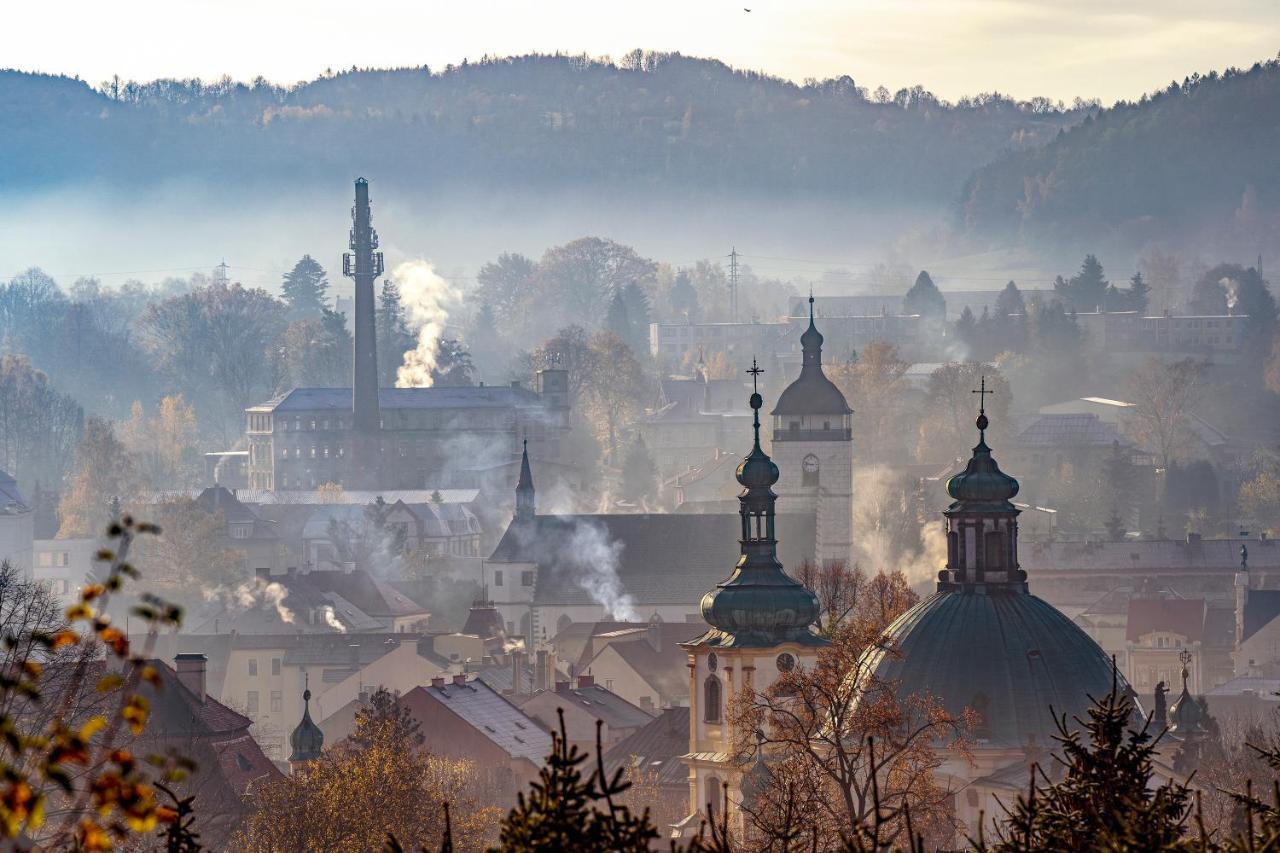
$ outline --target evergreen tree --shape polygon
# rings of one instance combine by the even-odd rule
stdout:
[[[329,286],[325,270],[309,255],[304,255],[284,277],[281,287],[282,298],[289,306],[293,313],[301,315],[318,314],[328,306],[326,292]]]
[[[392,388],[395,384],[397,372],[403,361],[404,353],[413,347],[415,341],[408,331],[398,285],[390,277],[383,280],[375,319],[379,386]]]
[[[1127,308],[1140,314],[1145,314],[1148,308],[1150,288],[1142,274],[1139,270],[1131,277],[1126,296]]]
[[[1083,260],[1080,271],[1068,281],[1064,281],[1060,275],[1055,281],[1054,289],[1066,305],[1074,312],[1094,312],[1102,310],[1110,285],[1106,279],[1102,265],[1094,254],[1088,254]]]
[[[995,313],[998,318],[1006,318],[1012,315],[1025,315],[1027,308],[1023,297],[1015,282],[1010,280],[998,296],[995,305]]]
[[[608,331],[612,332],[630,345],[632,328],[626,301],[621,290],[615,292],[609,303],[606,316],[605,326]]]
[[[697,292],[692,284],[687,270],[680,270],[676,275],[669,297],[673,316],[672,320],[694,323],[698,322],[700,315],[700,309]]]
[[[656,496],[658,484],[655,462],[642,437],[637,435],[636,441],[626,455],[623,466],[620,488],[622,499],[634,504],[643,504]]]
[[[968,349],[968,358],[977,358],[974,352],[977,344],[977,321],[970,308],[966,305],[954,326],[956,338]]]
[[[1027,851],[1072,850],[1152,851],[1176,848],[1189,810],[1190,792],[1185,786],[1171,782],[1157,787],[1152,783],[1159,735],[1152,735],[1146,726],[1134,731],[1136,708],[1130,693],[1113,674],[1112,690],[1104,697],[1095,699],[1081,730],[1068,724],[1065,715],[1057,720],[1061,758],[1055,756],[1065,770],[1065,776],[1055,784],[1041,767],[1034,768],[1029,793],[1018,798],[996,850],[1012,853]]]
[[[474,369],[470,353],[464,345],[457,340],[443,339],[438,344],[436,365],[432,372],[433,385],[451,387],[469,386],[473,384]]]
[[[916,281],[906,294],[904,298],[903,309],[904,314],[940,319],[945,317],[946,311],[945,299],[931,278],[928,272],[922,270],[918,275]]]
[[[626,315],[629,327],[628,333],[624,338],[637,356],[642,356],[648,352],[648,333],[650,321],[650,304],[649,299],[643,288],[635,282],[630,282],[621,289],[620,294],[626,309]]]

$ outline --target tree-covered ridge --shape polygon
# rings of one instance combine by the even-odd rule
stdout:
[[[1060,237],[1066,233],[1081,241],[1119,233],[1141,239],[1214,222],[1223,230],[1260,235],[1275,232],[1275,194],[1280,187],[1280,163],[1273,154],[1280,127],[1280,59],[1247,69],[1192,76],[1134,102],[1123,102],[1090,116],[1049,143],[1012,152],[975,172],[964,191],[961,214],[970,230],[986,233]]]
[[[95,89],[71,78],[0,71],[0,108],[22,117],[0,141],[0,181],[32,185],[93,180],[157,182],[174,175],[216,178],[220,181],[317,178],[360,171],[415,182],[542,186],[584,183],[642,187],[806,192],[950,203],[971,171],[1003,151],[1039,144],[1082,117],[1089,105],[1066,108],[1043,99],[1020,102],[992,93],[949,104],[920,88],[870,92],[847,77],[799,84],[700,58],[636,52],[617,63],[583,57],[538,55],[486,60],[440,69],[349,70],[284,88],[260,79],[252,83],[158,80],[143,84],[112,80]]]

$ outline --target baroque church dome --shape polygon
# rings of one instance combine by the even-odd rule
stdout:
[[[1018,492],[1018,481],[1000,471],[985,442],[986,415],[981,413],[977,422],[981,437],[966,470],[949,481],[946,488],[954,501],[945,512],[948,529],[948,561],[933,595],[907,611],[888,628],[885,648],[872,650],[865,661],[868,684],[892,687],[898,695],[935,698],[956,718],[969,709],[981,718],[968,735],[984,747],[1054,747],[1055,715],[1085,718],[1092,697],[1106,696],[1113,684],[1113,664],[1101,647],[1061,611],[1030,593],[1017,558],[1017,509],[1009,500]]]

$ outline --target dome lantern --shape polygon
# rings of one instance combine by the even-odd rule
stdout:
[[[304,709],[302,719],[290,735],[290,744],[292,748],[292,752],[288,759],[291,767],[296,768],[300,765],[318,758],[324,743],[324,735],[320,727],[313,722],[309,712],[309,701],[312,696],[308,686],[304,691]]]

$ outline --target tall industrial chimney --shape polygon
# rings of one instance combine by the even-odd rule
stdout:
[[[373,434],[380,429],[376,353],[374,280],[384,272],[383,254],[377,251],[378,237],[371,223],[368,182],[362,177],[355,180],[355,202],[352,212],[353,226],[350,233],[350,252],[343,255],[343,274],[354,279],[354,297],[353,426],[356,433]]]

